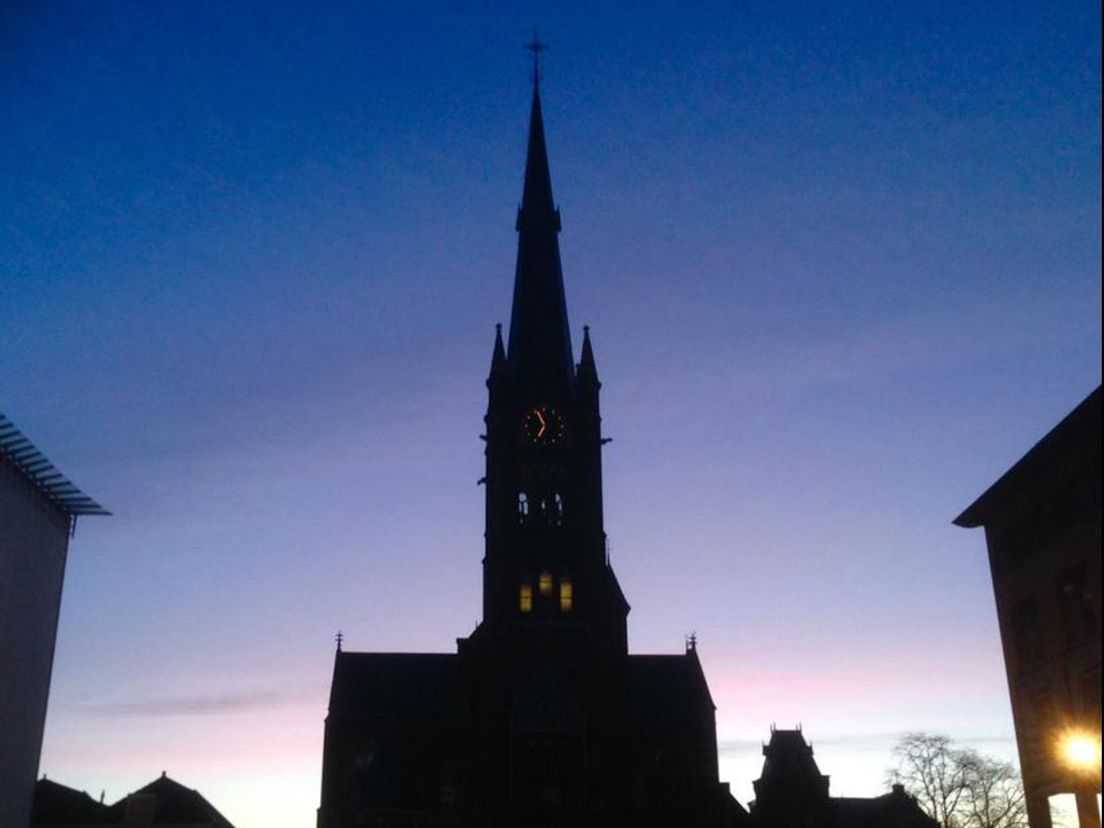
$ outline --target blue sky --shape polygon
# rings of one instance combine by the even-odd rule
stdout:
[[[878,792],[894,733],[938,729],[1010,754],[1011,725],[982,537],[949,522],[1100,381],[1100,21],[1097,3],[848,3],[395,3],[75,3],[7,5],[0,21],[0,408],[66,473],[116,514],[82,521],[71,549],[42,767],[52,778],[116,798],[164,770],[210,797],[237,825],[304,825],[313,819],[333,633],[343,629],[349,649],[446,651],[479,620],[481,420],[494,323],[508,321],[529,92],[525,43],[536,23],[547,42],[544,106],[573,334],[590,324],[603,385],[607,521],[614,563],[632,606],[629,641],[634,652],[675,652],[695,629],[717,706],[723,770],[746,801],[770,723],[803,723],[838,794]]]

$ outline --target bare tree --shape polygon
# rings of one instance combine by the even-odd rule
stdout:
[[[892,749],[897,764],[889,773],[890,781],[902,784],[907,792],[914,796],[922,809],[946,828],[962,828],[957,815],[966,788],[964,770],[955,760],[953,742],[945,735],[914,732],[905,734]]]
[[[1028,824],[1025,798],[1021,779],[1018,771],[1011,763],[998,761],[971,750],[958,751],[958,759],[965,769],[967,796],[964,810],[966,817],[963,825],[969,828],[1027,828]]]
[[[1019,773],[1013,765],[983,756],[976,751],[957,747],[949,737],[940,734],[908,733],[901,738],[892,751],[897,764],[888,773],[889,780],[903,785],[908,793],[914,796],[923,810],[946,828],[1027,828],[1026,806]]]

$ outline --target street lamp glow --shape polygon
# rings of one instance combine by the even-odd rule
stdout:
[[[1068,764],[1075,768],[1086,770],[1101,766],[1101,742],[1099,736],[1094,736],[1081,732],[1069,732],[1062,738],[1061,749],[1063,757]]]

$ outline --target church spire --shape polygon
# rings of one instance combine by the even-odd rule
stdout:
[[[519,213],[519,226],[523,215],[527,218],[548,221],[555,224],[557,232],[559,228],[558,216],[553,203],[550,172],[544,131],[542,111],[539,88],[539,75],[535,69],[526,163],[521,211]]]
[[[507,356],[511,370],[522,387],[547,393],[568,393],[574,376],[573,361],[558,241],[560,218],[553,199],[539,88],[539,72],[535,69],[523,194],[515,225],[519,238],[511,321],[508,339]],[[527,47],[536,54],[545,46],[535,39]]]

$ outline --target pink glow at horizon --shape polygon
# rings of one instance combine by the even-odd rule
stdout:
[[[0,94],[0,322],[4,352],[0,407],[67,475],[115,515],[81,522],[71,546],[41,769],[54,780],[115,799],[166,772],[208,798],[240,828],[288,828],[313,824],[335,632],[344,631],[346,650],[452,652],[479,620],[483,532],[482,427],[494,325],[508,318],[529,91],[523,41],[534,23],[531,9],[329,3],[62,3],[14,5],[5,19]],[[837,794],[883,792],[891,742],[904,729],[940,731],[1009,758],[1012,729],[983,536],[950,521],[1101,380],[1100,4],[906,4],[701,3],[561,4],[543,11],[545,114],[573,335],[589,322],[602,388],[604,499],[613,564],[630,604],[630,651],[677,653],[692,629],[717,708],[722,773],[746,803],[770,726],[802,723]]]

